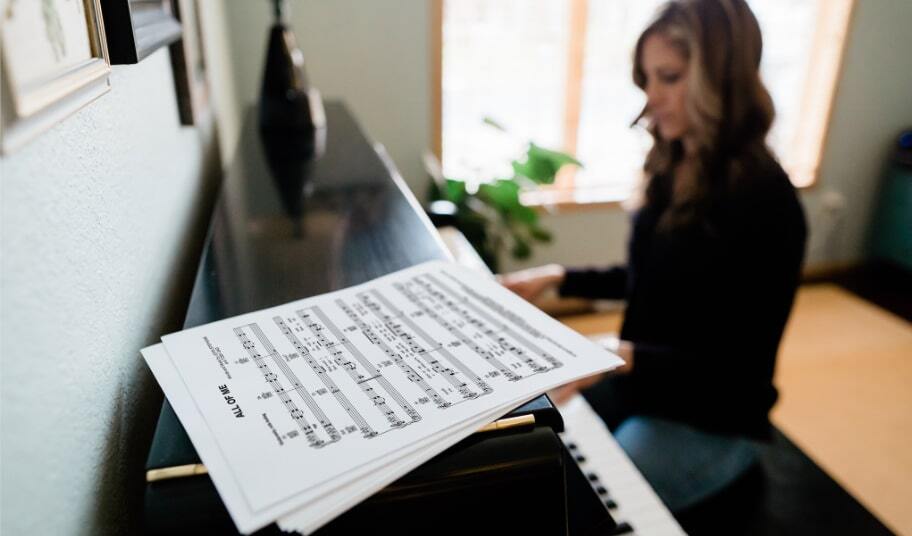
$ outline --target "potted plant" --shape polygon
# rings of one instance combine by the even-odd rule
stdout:
[[[582,166],[580,162],[566,153],[541,147],[530,141],[526,146],[524,154],[511,162],[512,174],[509,178],[493,178],[479,183],[476,187],[462,180],[431,173],[433,179],[430,188],[429,197],[433,211],[438,210],[441,201],[446,203],[454,224],[465,236],[491,270],[497,273],[502,253],[507,247],[514,259],[526,259],[531,255],[533,244],[552,241],[552,234],[540,225],[538,211],[522,204],[519,197],[522,191],[553,183],[558,172],[566,165]],[[485,119],[486,123],[502,130],[493,120]]]

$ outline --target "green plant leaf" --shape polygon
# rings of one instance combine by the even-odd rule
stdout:
[[[513,235],[514,241],[513,247],[511,252],[513,257],[517,259],[525,259],[531,257],[531,246],[525,240],[515,235]]]
[[[553,183],[557,173],[566,164],[581,166],[578,160],[565,153],[545,149],[530,142],[523,161],[512,161],[513,177],[481,184],[477,191],[468,192],[465,181],[447,178],[444,182],[432,185],[430,192],[431,197],[445,199],[457,205],[457,225],[489,266],[496,270],[499,258],[508,247],[513,257],[521,260],[531,256],[533,242],[549,242],[554,239],[550,232],[539,226],[539,216],[536,210],[523,205],[520,200],[520,190],[525,187],[534,188],[538,185]],[[485,123],[502,130],[502,126],[491,118],[485,118]]]
[[[501,179],[494,182],[481,185],[478,192],[479,198],[497,210],[506,221],[515,220],[529,225],[534,224],[538,221],[538,214],[532,209],[522,204],[519,197],[519,185],[514,181],[507,179]]]
[[[429,183],[426,196],[428,201],[431,202],[439,200],[444,198],[438,185],[435,181],[431,180]]]
[[[510,216],[514,219],[528,225],[534,225],[538,220],[538,215],[535,210],[522,204],[518,204],[510,209]]]
[[[446,199],[458,205],[466,198],[466,185],[464,181],[451,179],[446,179],[444,195]]]
[[[551,232],[543,228],[536,226],[532,226],[529,228],[530,236],[536,240],[542,242],[552,242],[553,236]]]
[[[501,124],[490,116],[485,116],[483,119],[483,123],[492,127],[502,132],[507,132],[507,129]]]
[[[493,182],[483,184],[479,186],[478,194],[480,198],[500,210],[508,210],[515,206],[520,205],[519,198],[519,185],[513,181],[500,179]]]
[[[556,175],[562,166],[570,164],[582,167],[581,163],[573,157],[565,153],[543,148],[530,142],[524,161],[513,161],[512,165],[515,176],[524,177],[538,184],[549,184],[553,183]]]

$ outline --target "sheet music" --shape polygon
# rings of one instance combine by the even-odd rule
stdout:
[[[363,285],[235,317],[163,337],[164,347],[147,348],[143,353],[186,428],[240,531],[248,532],[323,498],[324,504],[345,504],[348,484],[416,452],[427,458],[476,429],[480,418],[488,419],[549,388],[621,364],[619,359],[566,328],[495,283],[452,263],[432,262],[395,273]],[[386,471],[373,474],[374,487],[400,475]],[[296,516],[294,525],[308,527],[307,517]],[[410,461],[392,466],[407,471]]]

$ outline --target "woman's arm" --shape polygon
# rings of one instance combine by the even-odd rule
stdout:
[[[608,376],[628,374],[632,370],[633,362],[633,346],[629,341],[617,340],[615,338],[617,344],[606,348],[619,356],[624,362],[624,364],[606,373],[596,374],[561,386],[553,390],[548,393],[554,403],[559,405],[573,397],[578,392],[588,388],[596,384]]]
[[[550,264],[498,275],[497,280],[506,288],[528,301],[533,302],[549,288],[557,288],[565,279],[565,270],[562,266],[555,264]]]
[[[500,283],[528,301],[533,301],[549,288],[556,288],[561,296],[594,299],[622,299],[626,297],[627,279],[627,267],[619,266],[602,269],[568,269],[556,264],[551,264],[500,275],[497,277]]]

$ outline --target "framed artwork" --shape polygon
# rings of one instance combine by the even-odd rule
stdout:
[[[107,45],[112,64],[133,64],[137,63],[158,49],[180,39],[182,30],[181,25],[173,14],[171,0],[101,0]]]
[[[1,14],[3,19],[0,27],[2,47],[2,102],[0,110],[0,146],[3,153],[9,153],[109,90],[110,63],[108,57],[99,0],[8,0]]]
[[[196,125],[209,109],[208,85],[199,12],[196,0],[172,0],[173,12],[180,22],[183,29],[182,38],[170,46],[170,51],[181,123],[185,125]]]

